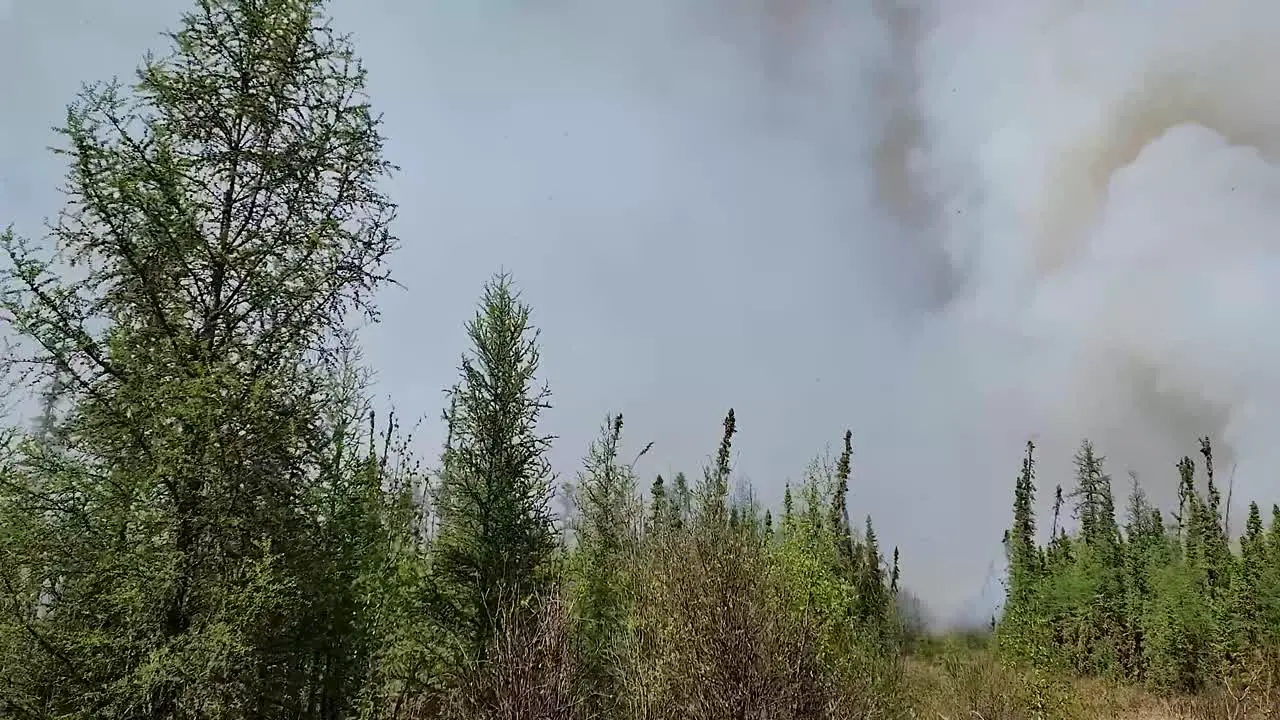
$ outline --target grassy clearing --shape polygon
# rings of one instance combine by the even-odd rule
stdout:
[[[934,720],[959,720],[963,718],[987,720],[1099,720],[1257,720],[1280,717],[1280,698],[1266,678],[1252,678],[1252,682],[1229,682],[1197,695],[1167,695],[1108,680],[1093,678],[1076,679],[1001,663],[983,636],[977,634],[930,639],[910,653],[905,662],[906,684],[911,698],[910,717]]]

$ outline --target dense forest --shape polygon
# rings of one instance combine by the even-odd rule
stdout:
[[[1210,440],[1204,437],[1199,450],[1204,483],[1197,482],[1197,463],[1187,456],[1177,462],[1178,506],[1168,521],[1150,502],[1134,477],[1122,526],[1118,521],[1112,483],[1092,445],[1085,441],[1075,457],[1076,485],[1067,498],[1061,486],[1055,487],[1052,525],[1047,546],[1036,544],[1034,446],[1029,442],[1015,494],[1013,525],[1004,538],[1010,567],[1007,597],[996,635],[1003,655],[1066,673],[1119,678],[1165,690],[1196,692],[1224,684],[1241,691],[1259,691],[1275,676],[1280,639],[1280,505],[1272,505],[1270,530],[1265,530],[1257,502],[1250,503],[1246,524],[1236,544],[1228,533]],[[1077,531],[1068,535],[1062,513],[1068,498],[1073,502]]]
[[[1034,448],[1029,444],[1013,489],[1007,603],[990,628],[931,636],[899,580],[899,552],[879,546],[873,521],[849,507],[854,437],[846,430],[837,457],[818,456],[777,508],[765,508],[734,476],[730,461],[737,419],[728,409],[721,442],[698,473],[641,479],[619,414],[606,415],[572,482],[557,482],[546,457],[551,441],[539,421],[552,396],[540,379],[539,337],[529,308],[506,274],[487,283],[467,328],[469,341],[442,417],[448,437],[438,456],[421,461],[395,417],[374,413],[354,321],[378,319],[374,296],[391,282],[396,206],[379,185],[395,168],[383,157],[379,118],[363,96],[365,75],[348,38],[329,27],[320,0],[198,0],[162,56],[146,58],[134,83],[92,85],[70,106],[62,128],[66,205],[43,244],[6,231],[0,303],[10,340],[3,356],[12,398],[37,400],[37,424],[7,429],[0,458],[0,716],[19,718],[408,718],[607,719],[1025,718],[1270,716],[1280,645],[1280,506],[1266,531],[1256,503],[1237,545],[1227,530],[1209,442],[1177,465],[1178,507],[1164,516],[1133,482],[1122,524],[1103,460],[1086,441],[1079,450],[1075,488],[1056,488],[1048,544],[1036,533]],[[571,502],[567,518],[551,511],[558,492]]]

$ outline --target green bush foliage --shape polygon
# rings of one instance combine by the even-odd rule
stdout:
[[[1067,496],[1074,504],[1075,530],[1069,533],[1061,516],[1063,492],[1057,488],[1053,531],[1047,544],[1036,543],[1034,516],[1034,447],[1030,445],[1015,488],[1014,523],[1006,537],[1010,570],[1007,600],[997,632],[1000,650],[1007,658],[1081,676],[1111,677],[1165,691],[1196,693],[1219,687],[1226,677],[1275,673],[1273,659],[1280,640],[1280,618],[1275,612],[1280,596],[1277,574],[1279,525],[1265,532],[1257,503],[1250,504],[1246,527],[1233,548],[1227,533],[1211,443],[1206,437],[1200,443],[1200,464],[1185,456],[1170,477],[1179,489],[1179,508],[1167,524],[1134,478],[1123,527],[1117,522],[1111,479],[1090,443],[1084,442],[1076,456],[1076,486]]]

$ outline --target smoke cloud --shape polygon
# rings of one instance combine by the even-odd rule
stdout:
[[[1280,136],[1280,81],[1258,69],[1269,67],[1280,10],[1261,2],[1116,3],[985,1],[963,7],[936,1],[919,7],[928,29],[917,48],[922,143],[911,173],[937,213],[932,230],[960,279],[959,291],[935,320],[941,337],[960,333],[975,359],[962,375],[931,381],[982,384],[994,377],[1016,412],[981,412],[979,422],[1051,435],[1057,444],[1089,435],[1110,455],[1113,475],[1132,468],[1158,500],[1173,499],[1172,463],[1204,433],[1218,439],[1219,478],[1234,476],[1237,528],[1248,500],[1273,498],[1278,380],[1276,330],[1280,264],[1274,233],[1280,222],[1280,169],[1275,164]],[[1047,458],[1057,462],[1067,448],[1054,448]]]
[[[1048,0],[887,0],[866,4],[802,0],[598,2],[560,1],[433,12],[415,72],[434,121],[419,119],[418,137],[447,183],[422,194],[422,221],[453,241],[493,246],[526,285],[546,329],[548,377],[559,392],[560,467],[570,469],[604,410],[622,410],[636,443],[651,439],[672,464],[646,472],[694,469],[715,444],[716,419],[731,404],[741,420],[738,468],[772,502],[812,452],[850,426],[855,433],[854,513],[873,513],[883,537],[903,548],[905,578],[943,619],[977,620],[990,613],[1022,444],[1039,440],[1042,508],[1058,482],[1071,486],[1071,453],[1086,435],[1108,456],[1117,494],[1127,493],[1131,470],[1158,502],[1173,500],[1176,461],[1206,433],[1218,442],[1218,470],[1234,480],[1235,517],[1248,499],[1271,497],[1280,381],[1279,255],[1270,236],[1280,224],[1280,77],[1269,74],[1280,10],[1254,0],[1181,0],[1161,3]]]

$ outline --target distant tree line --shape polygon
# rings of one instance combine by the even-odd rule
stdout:
[[[1272,506],[1270,530],[1265,530],[1258,504],[1250,503],[1243,533],[1234,544],[1226,531],[1221,488],[1209,438],[1200,441],[1200,463],[1184,456],[1176,465],[1178,508],[1167,518],[1151,504],[1134,477],[1122,519],[1118,520],[1111,479],[1092,444],[1084,441],[1075,457],[1075,487],[1064,494],[1062,486],[1055,487],[1052,522],[1046,545],[1036,543],[1034,446],[1029,442],[1015,488],[1013,525],[1004,537],[1010,569],[1007,598],[997,632],[1000,650],[1009,657],[1076,674],[1119,678],[1168,690],[1197,692],[1219,684],[1276,677],[1280,655],[1280,506]],[[1075,521],[1072,533],[1067,531],[1067,511]]]

